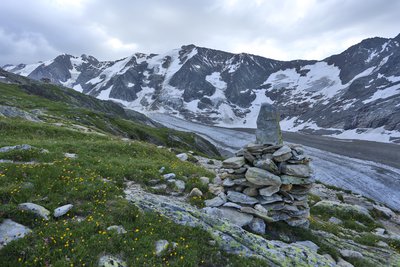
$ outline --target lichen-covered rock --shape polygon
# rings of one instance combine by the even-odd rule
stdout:
[[[189,194],[189,197],[203,196],[203,194],[201,190],[197,188],[193,188]]]
[[[43,207],[39,205],[32,203],[22,203],[18,205],[19,209],[22,210],[31,212],[36,215],[46,220],[49,220],[50,211]]]
[[[257,160],[254,162],[254,166],[259,168],[264,169],[274,174],[279,175],[280,173],[279,169],[276,164],[275,164],[273,160],[267,158],[265,159]]]
[[[254,167],[250,167],[247,171],[245,176],[248,181],[256,185],[275,185],[280,186],[282,182],[280,177],[266,170]]]
[[[123,226],[121,225],[114,225],[107,227],[107,230],[110,231],[114,231],[119,234],[126,234],[127,232]]]
[[[264,220],[260,218],[254,218],[250,223],[248,226],[252,232],[259,234],[265,234],[266,232],[266,225]]]
[[[321,255],[318,254],[307,248],[301,248],[279,241],[275,241],[267,240],[260,236],[250,233],[238,226],[230,223],[225,220],[221,220],[212,215],[209,215],[182,201],[164,196],[152,194],[144,191],[136,184],[132,182],[128,182],[125,190],[126,198],[140,208],[161,214],[169,218],[176,223],[193,227],[199,227],[208,232],[222,249],[229,253],[239,254],[243,256],[252,257],[256,257],[263,260],[268,264],[272,266],[334,266],[335,263]]]
[[[226,208],[213,208],[207,207],[203,209],[207,214],[217,217],[215,218],[226,220],[235,225],[242,227],[247,225],[253,220],[253,216],[249,214],[237,211],[236,209]]]

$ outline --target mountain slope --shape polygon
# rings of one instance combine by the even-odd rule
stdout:
[[[56,125],[63,127],[72,128],[82,131],[86,131],[117,136],[132,139],[140,140],[160,145],[172,147],[179,149],[187,149],[196,151],[213,156],[219,156],[218,152],[214,146],[204,139],[194,134],[189,134],[176,131],[166,128],[148,118],[144,115],[131,110],[125,110],[121,106],[110,101],[102,101],[90,96],[82,94],[68,88],[52,85],[40,82],[36,82],[26,78],[0,70],[0,74],[9,84],[0,82],[0,92],[2,96],[0,100],[0,116],[11,117],[34,118],[34,121],[39,121]]]
[[[146,112],[156,111],[167,112],[179,117],[208,124],[232,127],[255,127],[255,119],[258,113],[260,103],[265,102],[275,103],[281,111],[283,121],[282,125],[285,130],[294,131],[302,130],[322,134],[334,134],[343,138],[357,136],[369,139],[376,137],[379,141],[394,142],[400,138],[400,35],[392,39],[376,38],[367,39],[343,52],[320,61],[279,61],[248,54],[236,54],[188,45],[161,55],[137,53],[122,60],[103,62],[89,56],[74,57],[69,55],[61,55],[53,60],[31,65],[5,66],[6,70],[36,79],[47,79],[101,99],[111,99],[137,111]]]

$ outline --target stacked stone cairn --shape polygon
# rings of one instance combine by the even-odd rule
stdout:
[[[292,226],[308,227],[309,208],[308,201],[308,194],[314,182],[309,164],[310,159],[304,155],[304,151],[300,145],[283,145],[279,122],[279,115],[275,107],[263,103],[257,121],[256,142],[249,144],[238,152],[235,157],[229,158],[224,161],[216,185],[212,185],[210,191],[218,194],[216,198],[206,201],[206,207],[220,207],[228,217],[234,217],[240,213],[250,215],[253,217],[248,219],[250,228],[255,219],[267,222],[284,221]]]

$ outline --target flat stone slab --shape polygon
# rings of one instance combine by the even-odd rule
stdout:
[[[18,205],[19,209],[22,210],[31,212],[36,215],[46,220],[49,220],[50,211],[43,207],[39,205],[32,203],[22,203]]]
[[[222,162],[222,166],[225,168],[239,169],[240,168],[245,164],[245,160],[244,157],[232,157],[227,159]]]
[[[245,176],[248,181],[256,185],[274,185],[278,186],[282,183],[280,177],[266,170],[254,167],[250,167],[247,172]]]
[[[57,208],[54,210],[54,214],[53,216],[57,218],[58,217],[65,215],[70,210],[74,207],[73,206],[72,204],[68,204]]]

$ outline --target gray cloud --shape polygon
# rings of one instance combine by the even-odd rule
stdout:
[[[177,0],[115,0],[111,1],[93,0],[3,0],[0,9],[0,65],[8,63],[16,64],[22,62],[29,63],[52,58],[62,53],[78,55],[84,53],[93,55],[102,60],[115,59],[130,55],[135,52],[160,53],[191,43],[202,46],[233,52],[245,52],[278,59],[320,59],[341,51],[365,38],[377,36],[394,37],[399,33],[400,17],[397,12],[400,8],[400,1],[362,0],[206,0],[197,1]]]

